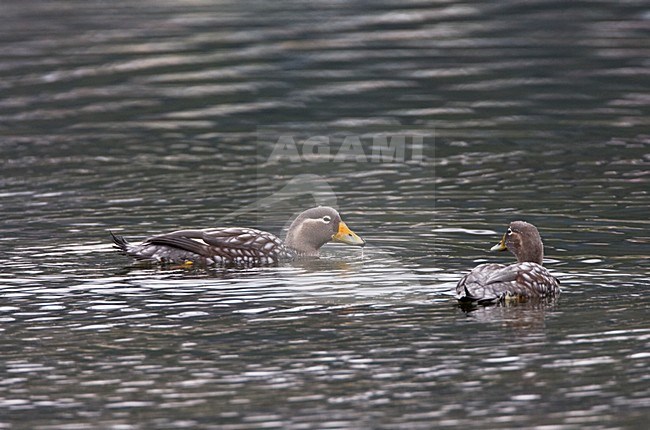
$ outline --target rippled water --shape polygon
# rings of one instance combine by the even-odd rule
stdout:
[[[0,215],[2,219],[0,300],[0,428],[32,429],[257,428],[645,428],[650,406],[650,374],[648,173],[650,169],[648,7],[644,2],[552,3],[544,2],[428,3],[416,1],[363,3],[148,1],[138,3],[5,1],[0,7]],[[111,249],[108,229],[134,240],[181,227],[244,225],[280,232],[293,214],[316,203],[338,205],[347,223],[369,243],[364,250],[327,244],[320,260],[249,270],[162,269],[135,265]],[[546,245],[546,266],[562,280],[563,294],[555,302],[460,310],[451,293],[461,275],[481,261],[510,261],[512,256],[487,254],[511,220],[521,217],[538,225]],[[313,136],[329,136],[331,155],[316,152],[293,160],[275,154],[280,137],[291,137],[299,150]],[[406,135],[405,157],[373,157],[373,138]],[[358,138],[363,152],[339,151],[350,136]]]

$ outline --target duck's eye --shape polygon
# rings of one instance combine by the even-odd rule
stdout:
[[[513,232],[511,228],[508,228],[507,233],[507,235],[511,235]]]
[[[331,217],[326,215],[326,217],[325,215],[322,219],[322,221],[325,223],[330,223],[331,221]]]

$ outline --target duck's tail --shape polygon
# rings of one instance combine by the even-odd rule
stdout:
[[[121,251],[126,254],[128,253],[129,244],[123,236],[116,235],[111,231],[108,232],[110,233],[114,244],[114,248]]]

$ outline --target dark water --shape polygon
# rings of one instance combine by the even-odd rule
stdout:
[[[0,288],[0,429],[496,428],[591,429],[645,428],[650,412],[649,234],[650,110],[650,9],[645,2],[489,2],[476,4],[445,2],[137,2],[3,1],[0,5],[0,215],[2,219]],[[182,227],[245,225],[280,232],[292,214],[315,204],[336,204],[348,224],[370,244],[363,250],[327,244],[320,260],[242,271],[161,269],[135,266],[109,247],[108,229],[135,239]],[[511,220],[522,218],[537,224],[545,240],[548,268],[562,280],[563,294],[553,303],[484,308],[467,313],[456,307],[451,292],[461,275],[481,261],[510,261],[512,256],[487,254]],[[314,135],[331,139],[298,159],[277,153],[278,142],[295,142],[299,152]],[[383,138],[405,137],[404,153],[372,154]]]

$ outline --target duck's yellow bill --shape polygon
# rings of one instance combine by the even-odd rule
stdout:
[[[352,231],[348,227],[342,220],[339,224],[339,228],[337,233],[332,236],[333,241],[355,246],[365,246],[365,241]]]
[[[504,234],[500,242],[490,248],[490,251],[494,252],[497,251],[503,251],[507,250],[506,243],[506,234]]]

